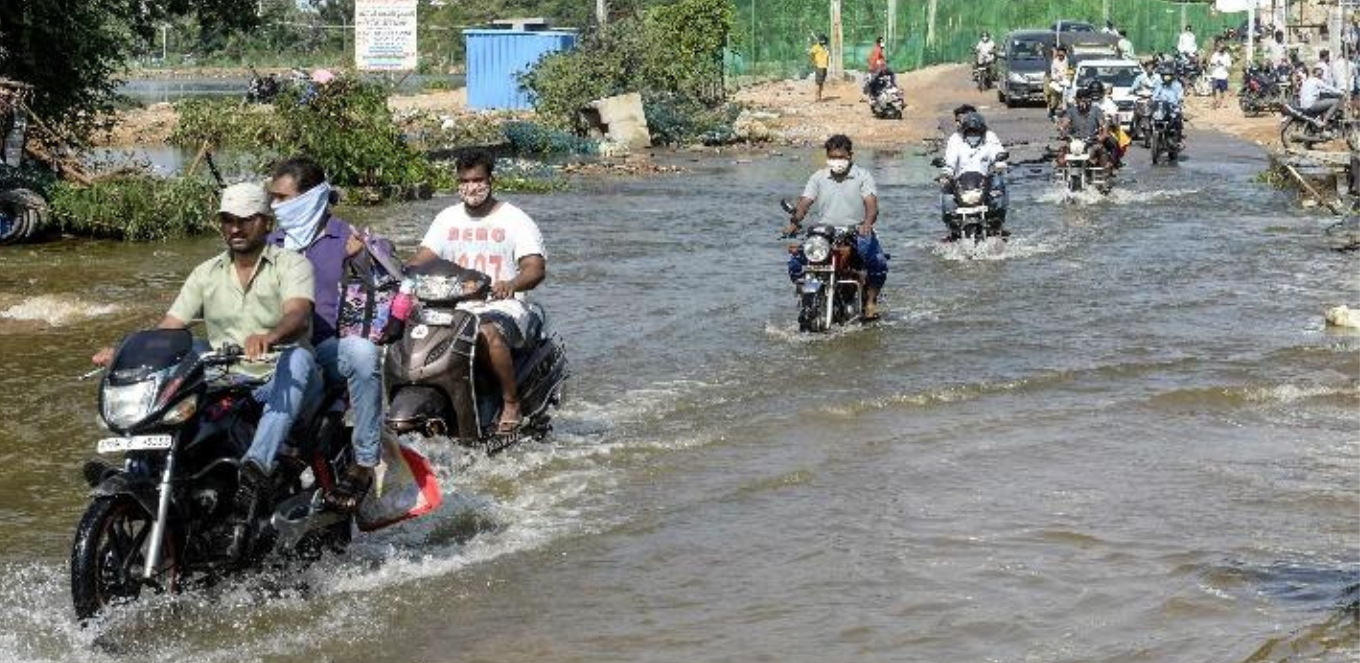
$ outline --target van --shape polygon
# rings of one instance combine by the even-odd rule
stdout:
[[[1006,35],[998,55],[998,99],[1010,108],[1025,102],[1044,102],[1045,78],[1049,70],[1050,52],[1056,43],[1066,47],[1069,54],[1069,66],[1074,67],[1086,59],[1109,59],[1117,57],[1117,37],[1099,32],[1056,32],[1049,30],[1028,29],[1013,31]]]

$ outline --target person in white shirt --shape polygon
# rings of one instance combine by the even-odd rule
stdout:
[[[1319,62],[1311,70],[1301,84],[1299,95],[1299,107],[1307,114],[1317,118],[1324,126],[1338,107],[1338,99],[1344,94],[1341,90],[1327,84],[1321,78],[1324,71],[1328,69],[1323,63]]]
[[[975,62],[978,64],[988,64],[994,60],[996,44],[990,37],[989,32],[983,32],[978,43],[974,46],[975,56]]]
[[[1315,66],[1322,66],[1321,79],[1323,83],[1330,86],[1337,87],[1337,84],[1333,76],[1332,63],[1329,49],[1322,49],[1318,52],[1319,60]]]
[[[1182,54],[1190,58],[1197,56],[1199,50],[1196,39],[1191,26],[1187,25],[1183,33],[1179,35],[1176,49],[1178,53]]]
[[[949,240],[959,239],[960,229],[951,224],[953,213],[957,206],[954,188],[956,180],[965,173],[978,173],[990,179],[989,219],[998,226],[1005,221],[1008,199],[1003,177],[1005,148],[995,133],[988,129],[982,116],[966,104],[954,110],[958,129],[947,141],[945,158],[936,162],[941,168],[942,197],[942,219],[950,231]]]
[[[1228,53],[1226,44],[1220,43],[1216,51],[1211,57],[1209,62],[1211,70],[1210,74],[1213,87],[1213,108],[1220,108],[1223,102],[1223,98],[1228,91],[1229,71],[1232,65],[1232,59]]]
[[[1132,43],[1125,33],[1116,29],[1114,32],[1119,38],[1116,45],[1118,56],[1122,59],[1136,59],[1136,54]]]
[[[441,258],[488,275],[492,281],[490,301],[459,304],[461,308],[477,313],[482,319],[478,337],[478,358],[483,357],[501,387],[503,407],[496,431],[498,435],[513,435],[519,426],[521,415],[511,349],[524,343],[532,315],[525,303],[525,293],[541,284],[546,274],[546,256],[540,231],[532,219],[516,206],[493,196],[495,159],[488,152],[477,150],[460,157],[457,164],[457,175],[462,203],[445,209],[436,216],[410,265],[417,265]]]
[[[1271,43],[1268,45],[1269,57],[1272,66],[1278,69],[1288,64],[1288,55],[1283,31],[1276,30],[1274,34]]]
[[[1070,70],[1065,47],[1059,45],[1054,51],[1053,57],[1050,67],[1048,79],[1048,86],[1045,91],[1048,98],[1049,115],[1050,119],[1055,118],[1062,107],[1064,94],[1070,83]]]
[[[1334,86],[1346,93],[1352,91],[1353,83],[1353,64],[1350,58],[1344,57],[1334,58],[1331,64],[1331,72]]]

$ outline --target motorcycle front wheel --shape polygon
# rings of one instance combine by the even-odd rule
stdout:
[[[1301,121],[1296,118],[1290,117],[1285,122],[1281,129],[1281,139],[1282,145],[1286,148],[1298,146],[1309,147],[1313,141],[1310,140],[1311,131],[1309,125],[1305,122]]]
[[[800,332],[823,332],[827,330],[826,319],[823,313],[826,307],[825,297],[822,290],[816,293],[806,293],[802,295],[800,301],[799,326]]]
[[[139,503],[126,495],[97,498],[91,503],[78,525],[70,559],[72,597],[77,617],[82,620],[92,618],[109,605],[135,600],[144,586],[143,576],[154,520]],[[151,581],[163,589],[174,591],[179,588],[180,562],[173,536],[168,533],[161,549],[161,561]]]

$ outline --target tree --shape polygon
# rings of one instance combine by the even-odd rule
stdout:
[[[34,85],[34,94],[30,104],[36,113],[55,128],[80,138],[93,128],[96,116],[112,107],[124,62],[134,53],[146,50],[154,41],[157,26],[173,17],[194,13],[202,25],[223,31],[252,27],[256,20],[256,0],[52,0],[0,0],[0,42],[6,46],[0,57],[0,75]]]

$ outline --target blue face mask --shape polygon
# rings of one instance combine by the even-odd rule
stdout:
[[[324,219],[329,202],[331,189],[328,183],[323,182],[295,198],[281,202],[275,202],[271,204],[276,217],[277,228],[284,233],[284,248],[291,250],[303,250],[310,246],[320,232],[320,222]]]

